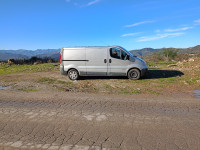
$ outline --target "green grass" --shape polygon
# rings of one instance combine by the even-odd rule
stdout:
[[[50,84],[55,83],[56,79],[45,77],[43,77],[39,79],[39,82],[46,82]]]
[[[49,71],[56,70],[55,64],[51,63],[44,63],[46,64],[30,65],[18,65],[12,64],[14,65],[2,64],[0,66],[0,75],[3,74],[1,75],[5,74],[20,73],[29,73],[38,72]]]
[[[162,67],[166,67],[171,64],[175,64],[178,62],[174,61],[158,61],[160,62],[147,61],[148,68],[149,67],[155,67],[153,66]]]
[[[111,88],[108,84],[104,84],[104,87],[107,89]]]
[[[142,92],[139,90],[133,90],[131,91],[125,90],[120,93],[122,94],[140,94]]]
[[[148,89],[147,92],[150,94],[160,95],[160,93],[156,91]]]
[[[200,81],[200,78],[187,78],[185,79],[186,83],[189,83],[187,84],[192,85],[196,84],[199,79]]]
[[[156,66],[155,62],[151,61],[148,61],[147,64],[149,67]]]
[[[177,77],[169,77],[171,78],[167,78],[166,82],[169,83],[173,83],[177,81]]]
[[[110,85],[106,84],[104,84],[104,88],[109,89],[107,90],[112,90],[112,87]]]
[[[41,90],[35,89],[23,88],[19,90],[22,90],[20,91],[29,92],[36,92]]]
[[[66,85],[70,85],[74,83],[71,81],[64,81],[58,80],[57,82],[60,84]]]

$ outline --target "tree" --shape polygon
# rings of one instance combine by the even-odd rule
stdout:
[[[178,51],[174,49],[170,48],[163,48],[163,54],[167,59],[167,61],[172,60],[177,56],[177,53]]]

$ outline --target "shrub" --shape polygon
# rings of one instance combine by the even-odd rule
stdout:
[[[167,61],[172,60],[174,60],[177,55],[178,50],[176,50],[169,48],[163,48],[162,51],[163,49],[163,54],[166,58]]]

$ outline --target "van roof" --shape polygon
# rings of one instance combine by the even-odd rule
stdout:
[[[75,47],[62,47],[66,49],[67,48],[106,48],[117,47],[121,47],[119,46],[79,46]]]

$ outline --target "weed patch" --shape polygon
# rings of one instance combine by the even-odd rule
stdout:
[[[56,80],[52,78],[44,77],[43,77],[39,79],[39,82],[46,82],[50,84],[54,83]]]
[[[120,93],[122,94],[140,94],[141,92],[141,90],[131,90],[133,91],[124,90],[124,91]]]
[[[148,89],[147,92],[150,94],[160,95],[160,93],[156,91]]]
[[[18,90],[21,90],[19,91],[30,92],[36,92],[41,90],[28,88],[23,88]]]
[[[57,82],[60,84],[69,85],[73,84],[73,82],[71,81],[64,81],[58,80]]]

